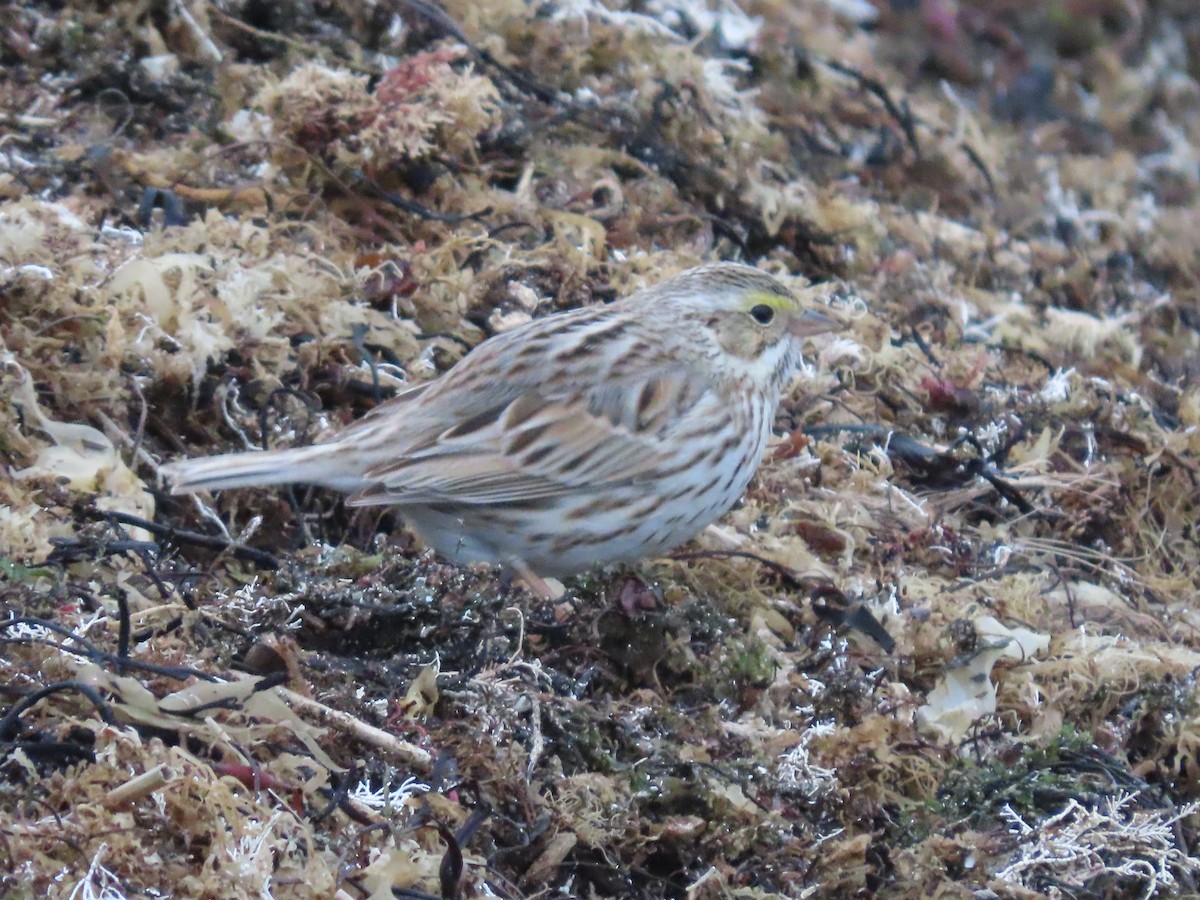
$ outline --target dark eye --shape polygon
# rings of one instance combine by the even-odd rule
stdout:
[[[760,304],[751,308],[750,314],[755,321],[764,326],[770,324],[774,317],[775,313],[773,308],[764,304]]]

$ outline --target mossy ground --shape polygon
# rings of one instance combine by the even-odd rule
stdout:
[[[1200,12],[1170,0],[659,3],[400,2],[369,4],[13,4],[0,11],[0,490],[0,702],[0,878],[9,896],[330,896],[795,897],[1138,896],[1197,892],[1200,452]],[[332,493],[305,489],[235,491],[197,503],[162,492],[156,466],[169,458],[310,441],[365,412],[402,385],[436,376],[489,334],[559,309],[606,301],[703,260],[742,258],[860,310],[851,330],[815,349],[776,422],[781,439],[739,508],[677,558],[571,580],[561,601],[542,601],[484,569],[456,570],[425,554],[390,511],[346,509]]]

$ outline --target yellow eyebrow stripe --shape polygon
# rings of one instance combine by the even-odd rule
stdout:
[[[765,292],[752,292],[743,297],[742,308],[747,311],[758,305],[766,305],[777,311],[788,311],[796,309],[796,301],[792,298]]]

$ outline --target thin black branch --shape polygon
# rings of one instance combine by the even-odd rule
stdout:
[[[16,736],[20,715],[46,697],[56,693],[73,690],[83,694],[95,707],[106,724],[116,727],[120,723],[109,705],[93,687],[82,682],[72,680],[57,682],[28,694],[16,703],[0,721],[0,741],[7,741]]]
[[[234,542],[222,537],[200,533],[154,522],[128,513],[93,509],[80,510],[81,515],[89,519],[108,521],[141,528],[169,542],[198,546],[204,548],[230,552],[234,557],[259,564],[265,568],[276,569],[280,568],[280,563],[272,554]],[[156,545],[148,544],[148,546],[157,549]]]

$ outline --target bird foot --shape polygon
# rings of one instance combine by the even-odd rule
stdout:
[[[510,562],[511,568],[533,593],[545,600],[558,600],[566,593],[563,585],[555,579],[545,579],[540,576],[527,564],[523,560],[517,559]]]

